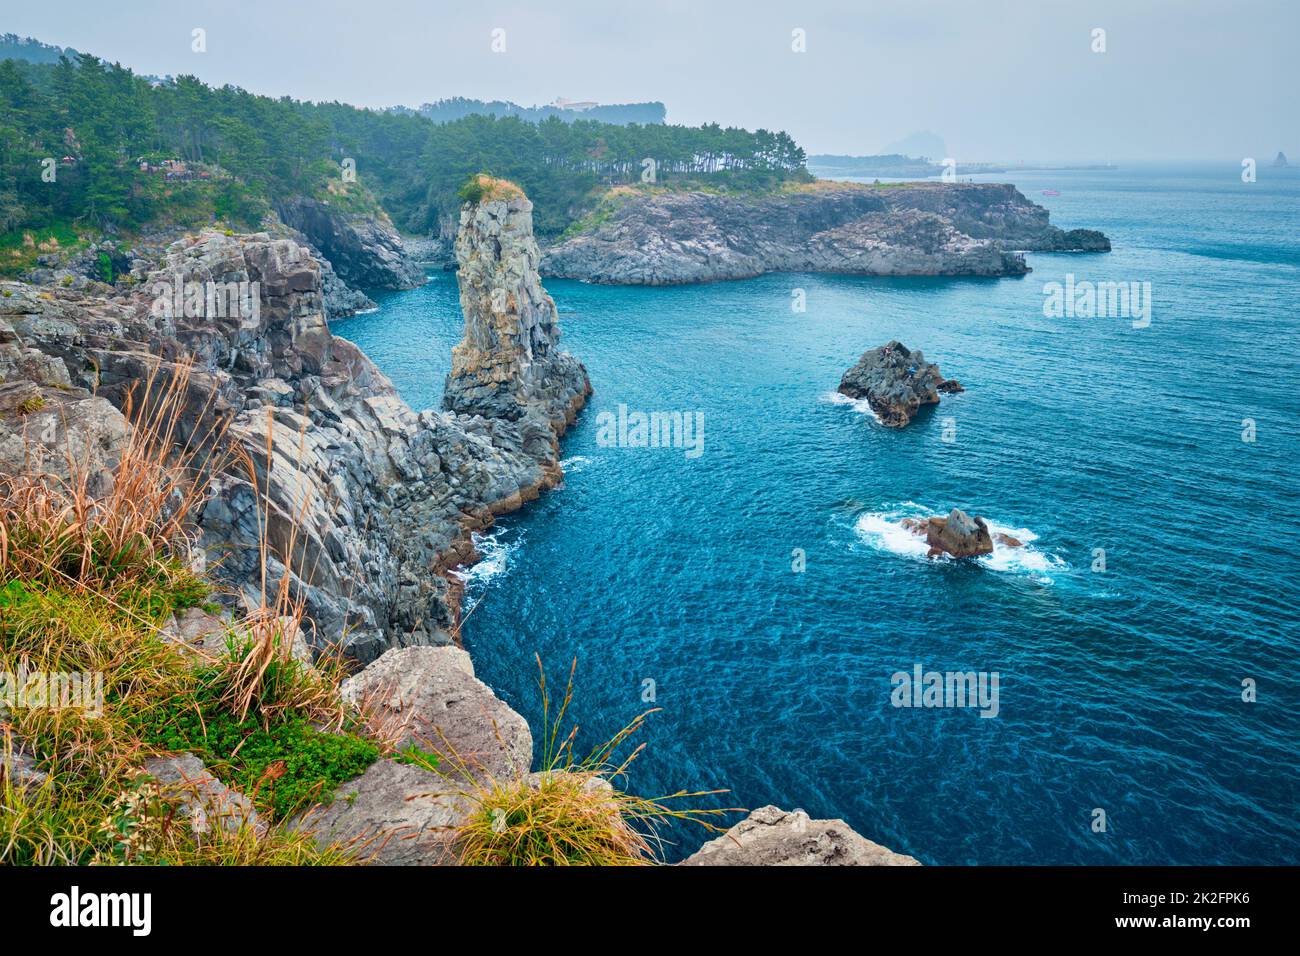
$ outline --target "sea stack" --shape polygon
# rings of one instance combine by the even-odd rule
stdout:
[[[895,339],[885,345],[865,352],[856,365],[845,373],[838,389],[840,393],[855,399],[866,399],[880,422],[888,427],[902,427],[908,424],[922,405],[939,403],[939,393],[956,393],[964,390],[960,383],[943,377],[937,365],[926,362],[921,350],[910,350]]]
[[[446,381],[442,407],[457,413],[518,423],[525,447],[558,477],[558,440],[592,392],[584,366],[569,353],[558,349],[560,331],[556,306],[541,284],[538,269],[540,254],[533,232],[532,204],[517,186],[506,181],[480,175],[474,182],[477,199],[463,204],[455,246],[461,306],[465,317],[465,338],[453,349],[451,370]]]

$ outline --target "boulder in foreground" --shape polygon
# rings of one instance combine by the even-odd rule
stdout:
[[[709,842],[681,863],[690,866],[916,866],[921,864],[912,857],[897,853],[866,839],[853,830],[842,820],[811,820],[803,810],[786,811],[774,806],[766,806],[756,810],[722,836]]]

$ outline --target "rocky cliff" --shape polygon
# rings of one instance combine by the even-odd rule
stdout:
[[[424,281],[424,272],[407,253],[402,239],[381,209],[367,215],[353,215],[336,208],[326,201],[300,196],[278,203],[276,211],[285,225],[301,233],[310,245],[332,264],[333,270],[344,283],[355,288],[407,289],[416,287]]]
[[[526,315],[480,311],[467,318],[467,338],[488,343],[494,375],[516,370],[522,379],[513,393],[503,379],[494,383],[519,404],[452,400],[455,410],[414,412],[361,350],[331,334],[322,307],[321,269],[306,247],[290,239],[209,233],[175,242],[158,263],[139,263],[134,288],[105,297],[5,282],[0,299],[0,361],[6,380],[14,410],[0,432],[1,467],[18,467],[31,444],[56,443],[65,431],[45,429],[44,417],[69,404],[94,425],[82,442],[94,445],[121,428],[119,409],[161,356],[164,376],[183,358],[196,362],[181,440],[206,433],[217,420],[226,424],[225,441],[246,451],[266,500],[268,540],[281,553],[297,525],[299,544],[290,568],[272,557],[271,584],[287,573],[305,600],[316,644],[342,641],[353,656],[369,661],[391,646],[447,643],[458,612],[458,585],[441,572],[473,555],[469,534],[559,481],[557,437],[586,396],[586,375],[576,360],[555,348],[554,308],[535,277],[518,274],[532,260],[515,258],[513,249],[533,243],[528,209],[516,208],[505,238],[502,278],[517,281],[497,299],[533,303]],[[260,586],[258,496],[241,469],[219,475],[199,518],[202,550],[217,576],[253,594]],[[201,298],[189,308],[175,290],[244,289],[246,308],[213,308]],[[514,314],[523,335],[490,337],[480,323],[506,323]],[[470,213],[470,248],[496,241],[476,234]],[[494,300],[493,290],[478,286],[486,304]]]
[[[1028,272],[1020,251],[1107,251],[1110,243],[1101,234],[1085,230],[1065,232],[1050,224],[1047,212],[1007,185],[922,183],[873,186],[821,182],[812,187],[750,197],[691,192],[619,190],[611,194],[589,224],[548,249],[540,265],[544,274],[604,283],[660,285],[744,278],[778,270],[884,275],[1005,276]]]

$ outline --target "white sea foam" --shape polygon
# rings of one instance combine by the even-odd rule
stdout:
[[[1068,566],[1060,557],[1032,545],[1040,537],[1027,528],[1012,527],[985,516],[985,520],[994,538],[994,552],[975,559],[979,565],[995,572],[1031,576],[1041,583],[1052,584],[1054,574],[1067,570]],[[856,522],[855,529],[860,539],[873,548],[903,557],[926,560],[929,549],[925,539],[903,527],[901,523],[904,518],[924,518],[939,512],[908,501],[879,511],[863,513]],[[996,540],[999,533],[1022,541],[1023,547],[1010,547]],[[952,561],[947,555],[935,560]]]
[[[502,541],[500,531],[485,534],[473,533],[472,538],[475,548],[480,556],[480,560],[470,566],[455,569],[451,572],[461,580],[469,591],[477,590],[485,587],[498,577],[508,572],[512,556],[519,546],[520,540]]]
[[[566,476],[576,474],[590,466],[597,463],[598,459],[580,455],[567,458],[560,461],[560,465],[563,471]]]
[[[871,418],[878,423],[882,421],[871,407],[870,402],[866,399],[854,399],[835,390],[821,395],[821,400],[834,404],[850,406],[855,411]]]

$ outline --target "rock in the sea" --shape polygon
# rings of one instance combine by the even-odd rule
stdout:
[[[804,187],[761,195],[728,196],[696,192],[639,191],[629,186],[610,191],[599,214],[548,249],[542,259],[543,274],[603,283],[664,285],[744,278],[778,270],[883,275],[1005,276],[1029,272],[1020,251],[1107,251],[1111,246],[1102,234],[1087,230],[1064,231],[1050,224],[1047,210],[1031,202],[1012,185],[917,183],[880,187],[823,181]]]
[[[947,517],[933,516],[925,520],[917,519],[905,519],[902,525],[914,533],[926,538],[930,557],[937,557],[944,554],[957,558],[972,557],[992,553],[994,549],[993,537],[984,519],[978,516],[972,517],[961,510],[953,508]],[[1017,539],[1009,539],[1016,542],[1012,546],[1021,546]]]
[[[864,838],[853,830],[842,820],[811,820],[803,810],[786,811],[774,806],[766,806],[753,811],[748,817],[683,861],[681,865],[700,866],[913,866],[921,865],[915,858],[897,853]]]
[[[465,318],[465,336],[454,349],[444,394],[443,407],[458,413],[517,423],[523,448],[558,477],[558,440],[592,392],[584,366],[559,346],[560,329],[555,303],[542,286],[538,272],[539,252],[533,235],[531,202],[512,184],[495,181],[482,201],[464,204],[456,246],[460,299]]]
[[[865,399],[882,424],[892,427],[906,426],[922,405],[939,403],[939,393],[954,393],[964,391],[959,382],[943,378],[937,365],[926,362],[921,350],[910,350],[896,340],[884,346],[866,351],[856,365],[845,373],[838,389],[840,393],[855,399]]]

